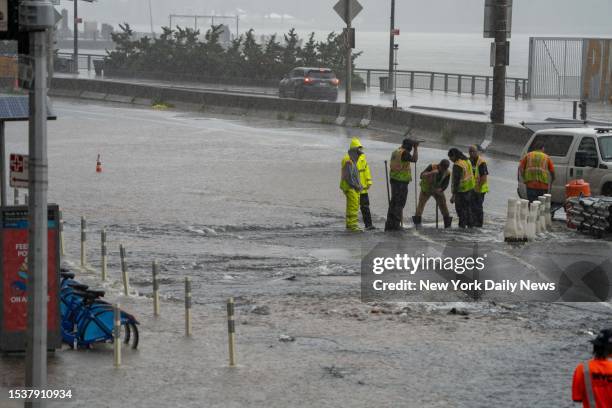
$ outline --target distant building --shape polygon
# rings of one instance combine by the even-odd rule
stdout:
[[[98,23],[95,21],[85,21],[84,24],[84,38],[86,39],[90,39],[97,40],[98,38]]]
[[[66,9],[62,9],[61,12],[61,16],[62,16],[59,27],[57,30],[57,39],[71,38],[72,36],[72,30],[69,28],[68,23],[69,22],[68,17],[68,10]]]
[[[232,37],[231,31],[229,26],[224,24],[219,28],[221,29],[220,34],[219,41],[221,45],[229,45],[231,41]]]

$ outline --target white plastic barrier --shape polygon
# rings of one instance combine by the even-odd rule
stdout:
[[[546,210],[545,208],[546,214],[546,222],[548,232],[552,231],[552,214],[551,210],[552,202],[552,195],[550,194],[545,194],[546,202]]]
[[[504,230],[504,237],[505,241],[516,241],[518,238],[517,213],[518,199],[509,199],[508,202],[507,219],[506,224]]]
[[[540,203],[537,201],[535,201],[530,204],[528,220],[527,235],[528,240],[531,241],[535,240],[536,236],[537,226],[537,221],[539,213],[539,209]]]
[[[519,202],[519,221],[521,224],[522,234],[521,238],[524,240],[527,240],[528,221],[529,211],[529,201],[522,198]]]

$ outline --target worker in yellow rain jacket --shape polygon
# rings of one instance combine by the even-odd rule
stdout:
[[[348,152],[342,160],[341,169],[341,175],[340,188],[346,196],[346,228],[350,231],[361,231],[358,224],[358,214],[360,206],[360,197],[364,191],[367,193],[367,189],[362,182],[362,178],[359,169],[359,162],[363,155],[361,142],[356,138],[353,138],[350,145]],[[364,158],[362,162],[367,168],[367,163]],[[367,183],[366,172],[364,171],[364,179]],[[369,181],[371,186],[371,176],[369,176]],[[367,172],[369,175],[369,168]]]
[[[460,228],[470,228],[474,227],[473,204],[474,195],[473,194],[476,183],[471,163],[468,157],[463,154],[458,148],[451,148],[448,153],[448,157],[453,164],[451,187],[452,192],[451,203],[454,203],[459,223]]]
[[[473,196],[473,202],[472,210],[474,218],[474,227],[482,227],[484,223],[484,209],[483,207],[486,193],[489,191],[488,180],[488,170],[487,163],[480,153],[478,146],[474,145],[469,147],[469,155],[475,179],[475,186]]]

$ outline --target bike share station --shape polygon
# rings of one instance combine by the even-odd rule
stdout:
[[[5,122],[25,121],[29,120],[29,96],[0,96],[0,198],[1,202],[0,215],[0,352],[21,352],[26,350],[29,275],[28,270],[28,245],[29,235],[28,206],[7,206],[6,169]],[[51,204],[48,208],[48,308],[48,323],[47,327],[48,349],[53,350],[61,347],[59,292],[60,257],[59,238],[59,206]],[[10,187],[19,188],[28,188],[27,155],[10,154],[13,160],[10,164],[11,172]],[[47,110],[47,120],[56,120],[55,116]]]

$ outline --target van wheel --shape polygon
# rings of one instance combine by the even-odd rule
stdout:
[[[602,195],[607,196],[612,196],[612,183],[606,183],[602,189]]]

